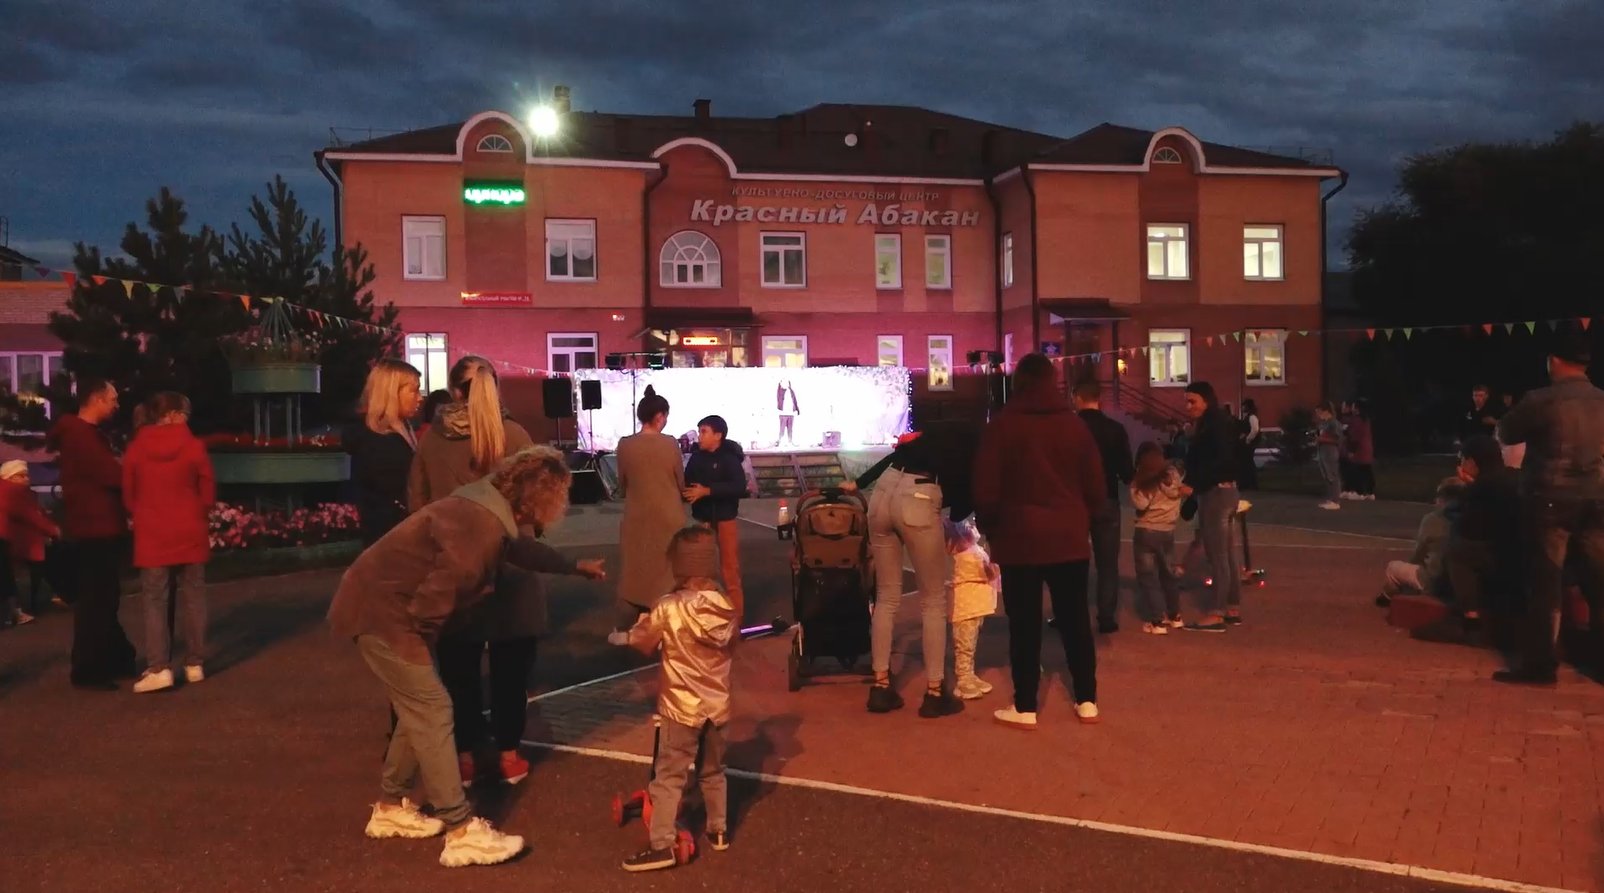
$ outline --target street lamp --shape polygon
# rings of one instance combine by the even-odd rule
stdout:
[[[537,138],[545,139],[555,135],[559,128],[559,119],[556,110],[550,106],[542,105],[535,108],[530,114],[529,122],[532,130]]]

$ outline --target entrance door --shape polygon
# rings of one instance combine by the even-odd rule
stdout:
[[[1065,334],[1065,356],[1083,357],[1089,354],[1098,353],[1104,350],[1102,335],[1104,323],[1098,322],[1086,322],[1066,320],[1064,324]],[[1101,378],[1100,364],[1095,367],[1088,364],[1085,360],[1077,359],[1074,363],[1075,379],[1094,378]]]

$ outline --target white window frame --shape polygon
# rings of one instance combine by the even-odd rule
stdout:
[[[931,391],[948,392],[954,390],[953,376],[954,372],[955,343],[953,335],[928,335],[927,340],[927,389]],[[943,365],[945,369],[945,377],[938,380],[937,371]],[[938,347],[937,341],[945,341],[945,347]]]
[[[14,351],[0,351],[0,362],[9,372],[7,389],[22,402],[32,402],[31,396],[18,391],[20,358],[24,356],[41,358],[41,387],[48,392],[51,385],[50,362],[52,358],[61,359],[64,355],[62,351],[39,350],[16,350]],[[46,418],[52,418],[51,405],[49,399],[39,398],[43,404]],[[70,375],[63,366],[62,374],[70,379]]]
[[[876,366],[891,366],[900,367],[904,365],[904,340],[902,335],[876,335]],[[885,362],[885,358],[891,352],[891,345],[894,345],[894,351],[896,360],[893,364]]]
[[[599,332],[548,332],[547,337],[547,370],[555,374],[570,375],[576,370],[584,368],[593,369],[598,368],[602,358],[599,348]],[[582,346],[558,346],[555,341],[560,338],[589,338],[590,344],[588,350]],[[590,353],[592,357],[590,366],[577,366],[577,357],[578,353]],[[556,358],[559,354],[569,359],[567,370],[556,370]]]
[[[900,234],[890,233],[874,233],[876,289],[881,290],[896,290],[903,288],[902,255],[902,238]],[[882,276],[881,261],[888,256],[894,261],[890,276]]]
[[[763,335],[760,342],[760,361],[764,368],[807,368],[809,359],[808,337],[804,335]],[[769,345],[771,341],[793,341],[799,343],[803,361],[801,366],[789,366],[783,363],[783,356],[795,354],[798,350],[788,347],[774,349],[774,354],[782,358],[781,363],[771,367],[768,362],[771,351]]]
[[[407,280],[442,281],[447,278],[446,218],[442,216],[416,215],[402,216],[403,266],[403,278]],[[431,270],[430,260],[433,255],[437,261],[437,269]],[[432,255],[430,249],[434,245],[437,251]],[[414,256],[418,262],[414,265]],[[418,272],[413,272],[415,265]]]
[[[1168,146],[1164,146],[1156,150],[1153,156],[1153,163],[1174,164],[1179,164],[1184,162],[1178,150]]]
[[[925,235],[925,285],[927,290],[951,290],[953,286],[952,238],[950,234]],[[929,275],[931,257],[941,257],[945,282],[941,284],[931,284]]]
[[[1193,357],[1190,328],[1161,328],[1148,330],[1149,359],[1148,374],[1149,386],[1155,388],[1185,388],[1192,380],[1191,362]],[[1185,380],[1175,380],[1170,352],[1176,346],[1180,346],[1185,352],[1186,367]],[[1162,350],[1165,355],[1166,378],[1162,380],[1155,379],[1152,373],[1152,354]],[[1180,334],[1184,338],[1180,341],[1155,341],[1153,336],[1157,334]]]
[[[546,218],[545,223],[546,246],[545,267],[547,281],[562,282],[593,282],[597,280],[599,271],[598,245],[596,237],[596,223],[595,219],[571,218]],[[591,273],[587,276],[574,275],[574,243],[588,240],[590,244]],[[558,274],[551,272],[552,244],[562,242],[566,252],[568,274]]]
[[[510,139],[501,134],[487,134],[478,141],[476,148],[479,153],[511,153],[515,151]]]
[[[404,339],[405,360],[420,372],[420,388],[425,395],[436,390],[448,389],[449,362],[449,335],[443,332],[407,332]],[[439,355],[440,361],[445,364],[439,381],[435,381],[430,370],[430,357]],[[430,346],[426,340],[419,346],[415,346],[414,338],[439,338],[440,342],[438,347]]]
[[[659,254],[660,286],[667,288],[721,288],[721,255],[716,241],[704,233],[694,230],[684,230],[674,234],[665,240]],[[694,281],[694,271],[699,265],[702,269],[704,281]],[[686,281],[682,282],[677,281],[677,274],[681,266],[685,267]]]
[[[1271,224],[1246,224],[1243,228],[1244,256],[1244,278],[1249,281],[1280,281],[1285,279],[1285,262],[1284,229],[1281,225]],[[1275,252],[1278,269],[1274,275],[1266,275],[1264,271],[1264,245],[1275,245]],[[1274,230],[1274,236],[1254,234],[1250,234],[1253,230],[1268,231]],[[1249,264],[1257,264],[1257,274],[1249,269]]]
[[[1146,225],[1146,250],[1143,261],[1149,280],[1185,281],[1190,279],[1190,230],[1189,225],[1178,223],[1152,223]],[[1182,247],[1183,269],[1179,275],[1174,275],[1171,264],[1171,246],[1178,243]],[[1161,271],[1155,275],[1151,257],[1151,250],[1154,245],[1163,245],[1163,263]],[[1179,237],[1156,231],[1177,228],[1181,231]]]
[[[759,269],[762,287],[767,288],[800,289],[807,287],[807,238],[804,232],[775,232],[760,232],[760,248]],[[796,283],[785,282],[785,255],[793,250],[801,254],[801,281]],[[770,282],[767,277],[766,259],[771,252],[779,255],[779,282]],[[774,237],[799,239],[799,243],[770,246],[767,241]]]
[[[1006,289],[1014,284],[1014,253],[1013,236],[1011,232],[1003,233],[1001,251],[1002,285]]]
[[[1280,329],[1251,329],[1243,332],[1244,365],[1243,370],[1244,382],[1247,386],[1258,387],[1283,387],[1287,385],[1287,356],[1288,330]],[[1279,350],[1279,360],[1281,375],[1279,379],[1263,379],[1264,360],[1265,352]],[[1256,356],[1259,372],[1257,376],[1249,374],[1249,361]]]

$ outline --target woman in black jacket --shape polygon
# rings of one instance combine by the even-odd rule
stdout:
[[[418,414],[422,401],[419,371],[407,363],[393,359],[380,359],[370,372],[363,393],[358,417],[342,433],[342,447],[351,457],[351,476],[364,547],[371,546],[406,516],[408,478],[416,449],[416,440],[409,423]]]
[[[1185,405],[1187,414],[1194,419],[1194,432],[1188,449],[1183,492],[1196,496],[1200,532],[1214,585],[1203,590],[1199,599],[1204,615],[1198,622],[1187,624],[1184,629],[1207,632],[1224,632],[1229,624],[1241,623],[1239,570],[1235,564],[1232,522],[1239,500],[1237,482],[1240,470],[1238,426],[1236,420],[1220,408],[1214,389],[1208,382],[1195,382],[1186,388]]]

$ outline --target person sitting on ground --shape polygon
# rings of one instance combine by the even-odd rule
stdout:
[[[464,794],[454,745],[453,704],[435,668],[433,650],[443,629],[460,621],[492,592],[497,571],[505,562],[534,572],[551,565],[551,548],[519,533],[522,526],[541,534],[563,517],[567,509],[570,473],[562,453],[545,446],[532,446],[507,459],[493,473],[408,516],[362,553],[342,576],[327,617],[334,634],[354,640],[361,655],[385,688],[398,720],[384,759],[381,801],[374,805],[365,833],[371,838],[426,838],[447,833],[439,863],[447,867],[506,862],[523,850],[523,838],[498,832],[484,818],[475,818]],[[407,796],[418,775],[435,811],[426,817]],[[577,561],[574,568],[586,577],[603,578],[600,560]]]
[[[954,693],[960,698],[967,700],[979,699],[994,688],[975,674],[975,654],[979,631],[985,618],[996,612],[1000,573],[979,541],[978,533],[970,522],[959,523],[943,520],[947,550],[953,561],[953,576],[951,588],[950,615],[953,631],[955,680]]]
[[[1130,487],[1130,496],[1135,515],[1133,538],[1133,557],[1137,578],[1136,610],[1143,621],[1143,633],[1163,635],[1173,628],[1182,627],[1179,593],[1179,566],[1174,565],[1173,556],[1176,524],[1180,516],[1182,502],[1192,491],[1181,482],[1181,473],[1174,464],[1165,460],[1161,445],[1150,441],[1139,445],[1136,455],[1136,471]],[[1193,544],[1202,542],[1198,536]]]
[[[625,871],[640,872],[671,868],[678,864],[675,847],[679,806],[701,751],[697,776],[705,807],[708,842],[714,851],[723,851],[729,848],[727,821],[727,785],[724,762],[726,727],[730,720],[732,648],[739,638],[739,617],[735,605],[716,580],[719,570],[714,532],[701,526],[681,529],[670,541],[667,555],[675,580],[675,591],[661,597],[627,634],[630,645],[649,655],[661,646],[657,709],[660,720],[654,772],[647,791],[652,807],[648,849],[622,862]]]
[[[1388,606],[1393,596],[1404,594],[1438,594],[1444,579],[1444,558],[1453,520],[1459,513],[1460,503],[1466,489],[1466,483],[1457,476],[1444,479],[1436,489],[1434,509],[1423,517],[1415,541],[1415,548],[1409,560],[1390,561],[1386,566],[1383,590],[1376,600],[1378,606]]]
[[[1516,473],[1504,465],[1501,448],[1495,438],[1476,434],[1463,444],[1458,475],[1466,484],[1458,517],[1452,520],[1444,561],[1454,610],[1459,617],[1412,632],[1413,637],[1431,641],[1463,642],[1479,638],[1484,611],[1502,615],[1518,611],[1516,603],[1493,604],[1489,596],[1518,597],[1520,574],[1520,538],[1519,501]]]
[[[36,618],[28,611],[37,610],[33,597],[28,600],[28,610],[18,604],[19,595],[13,560],[31,564],[32,592],[36,594],[39,568],[44,560],[44,548],[46,541],[60,536],[60,528],[44,514],[30,485],[28,464],[22,460],[9,460],[0,466],[0,604],[4,609],[0,614],[0,627],[8,623],[19,626],[32,622]]]

